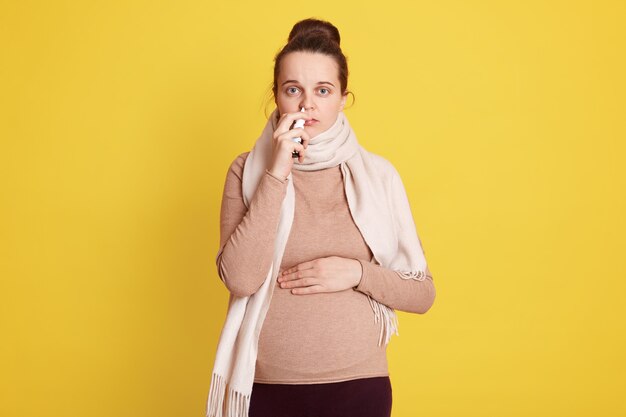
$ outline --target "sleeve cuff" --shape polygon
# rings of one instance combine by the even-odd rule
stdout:
[[[367,265],[365,265],[370,263],[361,259],[357,259],[361,265],[362,270],[362,274],[361,279],[359,283],[354,289],[362,292],[367,292],[366,287],[367,289],[367,282],[369,277]]]
[[[282,183],[287,183],[288,179],[287,178],[283,178],[277,175],[273,174],[267,169],[264,171],[270,176],[273,178],[274,178]]]

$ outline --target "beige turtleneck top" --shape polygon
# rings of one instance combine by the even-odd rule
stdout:
[[[357,287],[337,292],[296,295],[276,284],[268,312],[260,334],[254,381],[262,383],[301,384],[336,382],[367,377],[388,376],[386,346],[378,346],[380,323],[375,323],[368,296],[394,309],[421,314],[426,312],[434,302],[435,292],[432,276],[428,269],[425,281],[404,280],[394,271],[377,265],[370,250],[352,219],[345,194],[341,170],[338,166],[316,171],[291,170],[295,194],[295,210],[293,222],[280,267],[281,271],[303,262],[330,256],[337,256],[359,260],[362,267],[362,278]],[[250,296],[261,286],[272,263],[274,241],[280,217],[280,210],[289,179],[278,178],[266,171],[247,209],[244,204],[241,185],[246,152],[238,156],[232,163],[226,177],[220,215],[220,246],[223,250],[217,261],[218,273],[228,290],[235,296]]]

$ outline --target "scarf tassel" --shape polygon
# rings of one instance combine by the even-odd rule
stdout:
[[[426,272],[424,271],[418,270],[416,271],[395,271],[404,279],[414,279],[418,281],[424,281],[426,278]]]
[[[226,383],[224,377],[213,372],[208,400],[206,417],[247,417],[250,403],[250,396],[234,390],[230,387],[226,390]],[[224,400],[226,400],[226,415],[223,408]],[[224,395],[226,391],[226,396]]]
[[[387,306],[373,299],[368,294],[368,299],[375,314],[375,323],[381,322],[381,328],[379,338],[378,346],[382,346],[383,339],[387,345],[393,333],[394,334],[399,335],[398,328],[398,320],[395,311]],[[395,271],[404,279],[414,279],[418,281],[424,281],[427,275],[425,271],[419,270],[415,271]]]
[[[373,299],[368,294],[368,299],[375,314],[375,323],[381,322],[381,328],[379,338],[378,346],[382,346],[383,341],[384,339],[385,346],[389,341],[393,333],[394,334],[399,335],[398,328],[398,320],[394,310],[383,304]]]

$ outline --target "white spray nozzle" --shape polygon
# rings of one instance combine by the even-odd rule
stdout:
[[[294,128],[300,128],[304,127],[305,121],[305,119],[298,119],[295,123]],[[303,106],[300,111],[301,112],[305,112],[305,108]]]

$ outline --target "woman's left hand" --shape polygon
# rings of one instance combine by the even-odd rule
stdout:
[[[279,275],[277,279],[281,288],[292,288],[292,294],[308,294],[328,292],[336,292],[341,291],[355,287],[360,283],[362,272],[361,264],[358,260],[336,256],[329,256],[331,257],[320,258],[310,261],[301,263],[283,271]]]

